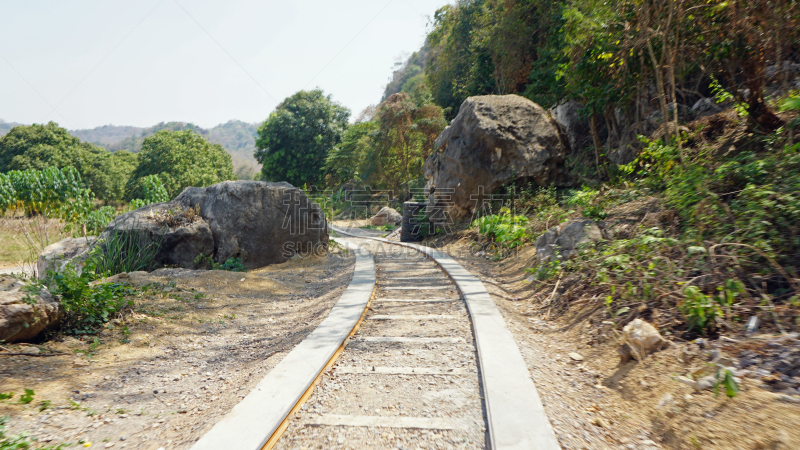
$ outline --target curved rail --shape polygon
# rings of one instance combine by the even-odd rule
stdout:
[[[442,268],[454,282],[465,299],[472,322],[487,413],[488,438],[490,449],[497,450],[561,449],[542,404],[533,380],[516,342],[499,310],[481,281],[445,253],[422,245],[392,241],[375,237],[360,236],[332,227],[338,233],[354,237],[373,240],[414,249],[424,254]]]
[[[375,260],[371,255],[356,251],[356,268],[351,284],[320,326],[293,350],[235,407],[193,446],[191,450],[213,450],[226,448],[247,449],[272,449],[287,427],[290,416],[297,411],[310,396],[326,370],[331,367],[343,350],[349,338],[357,331],[376,288]],[[333,228],[343,235],[410,248],[421,253],[438,265],[453,282],[465,301],[472,327],[482,390],[486,409],[487,447],[496,450],[547,450],[560,448],[521,353],[499,310],[481,282],[448,255],[425,246],[390,241],[381,238],[357,235]],[[373,417],[371,425],[394,427],[419,427],[412,417]],[[328,425],[359,425],[364,416],[340,416]],[[348,249],[358,250],[359,246],[341,240]],[[427,424],[436,423],[434,419],[428,419]]]

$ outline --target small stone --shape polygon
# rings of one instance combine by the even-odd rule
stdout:
[[[576,361],[583,361],[584,359],[585,358],[581,355],[577,353],[572,352],[567,355],[571,358]]]
[[[104,447],[106,448],[110,448],[114,446],[115,444],[116,443],[108,442],[110,443],[106,443]]]
[[[696,381],[695,389],[699,391],[703,390],[710,389],[716,384],[716,377],[712,375],[713,376],[707,376],[700,379]]]
[[[608,425],[602,417],[596,417],[592,419],[592,423],[597,426],[603,428],[608,428]]]
[[[674,398],[672,394],[667,393],[660,399],[657,405],[657,409],[662,409],[672,404],[674,400]]]

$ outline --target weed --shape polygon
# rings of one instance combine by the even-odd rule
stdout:
[[[604,203],[600,197],[600,192],[585,186],[582,190],[576,192],[566,201],[567,205],[579,207],[581,214],[585,217],[595,220],[602,220],[606,218],[607,214],[604,210]]]
[[[210,255],[199,254],[195,259],[194,264],[197,265],[206,265],[211,270],[224,270],[234,272],[245,272],[247,271],[241,258],[230,258],[221,264],[214,261]],[[196,295],[195,298],[199,298]]]
[[[712,301],[710,297],[703,294],[697,286],[689,286],[683,291],[686,298],[679,307],[681,311],[688,320],[689,330],[698,329],[702,334],[706,334],[707,329],[714,328],[716,324],[715,318],[722,314],[720,306],[716,303]]]
[[[722,386],[725,390],[725,393],[728,398],[733,398],[739,393],[739,387],[734,377],[734,375],[729,369],[718,366],[716,377],[717,380],[714,385],[714,393],[717,397]]]
[[[542,264],[534,268],[525,269],[530,273],[531,273],[535,276],[537,280],[544,281],[556,278],[561,274],[562,270],[561,262],[557,260],[553,260]]]
[[[510,208],[505,207],[501,209],[499,216],[494,214],[481,217],[472,222],[472,227],[477,227],[480,234],[483,234],[493,239],[497,242],[505,245],[509,248],[514,248],[520,246],[529,237],[526,230],[526,226],[530,220],[526,216],[512,214]]]
[[[245,272],[247,271],[242,260],[239,258],[230,258],[222,264],[218,266],[215,270],[223,270],[235,272]]]
[[[35,392],[34,394],[34,390],[25,388],[24,390],[25,394],[21,395],[18,401],[21,404],[28,404],[32,402],[34,398]]]
[[[39,403],[39,411],[42,412],[51,407],[52,401],[50,400],[45,400]]]
[[[12,398],[14,395],[13,391],[8,393],[0,393],[0,400],[6,400]]]

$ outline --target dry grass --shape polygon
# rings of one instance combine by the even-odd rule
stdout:
[[[39,216],[31,218],[19,215],[0,217],[0,268],[15,268],[35,262],[42,250],[49,245],[70,236],[65,230],[64,223],[54,219],[46,219]]]

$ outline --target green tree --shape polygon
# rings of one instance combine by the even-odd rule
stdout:
[[[228,180],[235,180],[231,156],[218,144],[211,144],[201,136],[191,131],[169,131],[163,130],[150,137],[144,139],[138,165],[132,175],[127,190],[129,199],[144,197],[142,178],[151,175],[157,175],[166,189],[170,197],[175,197],[185,188],[191,186],[202,187]]]
[[[379,128],[377,122],[366,121],[357,123],[349,127],[344,134],[341,144],[331,150],[326,159],[325,171],[331,178],[331,184],[335,185],[359,178],[371,161],[370,154],[373,144],[372,134]]]
[[[284,100],[259,128],[257,133],[255,158],[262,164],[262,179],[273,181],[286,181],[296,186],[316,183],[322,180],[326,158],[331,150],[341,143],[342,137],[347,127],[350,113],[348,109],[332,101],[330,96],[325,96],[322,90],[317,89],[310,91],[301,91]]]
[[[398,191],[409,182],[419,181],[422,176],[424,162],[433,150],[435,140],[446,125],[442,108],[432,103],[418,102],[405,92],[392,95],[384,102],[380,106],[374,120],[377,126],[376,130],[370,134],[371,144],[370,149],[363,159],[361,178],[368,182],[374,187]]]
[[[107,201],[121,199],[124,187],[133,168],[130,154],[122,154],[116,156],[105,150],[92,144],[81,141],[53,122],[44,125],[16,126],[0,139],[0,171],[5,172],[13,170],[42,170],[49,167],[63,168],[74,167],[80,174],[86,186],[99,198]]]

